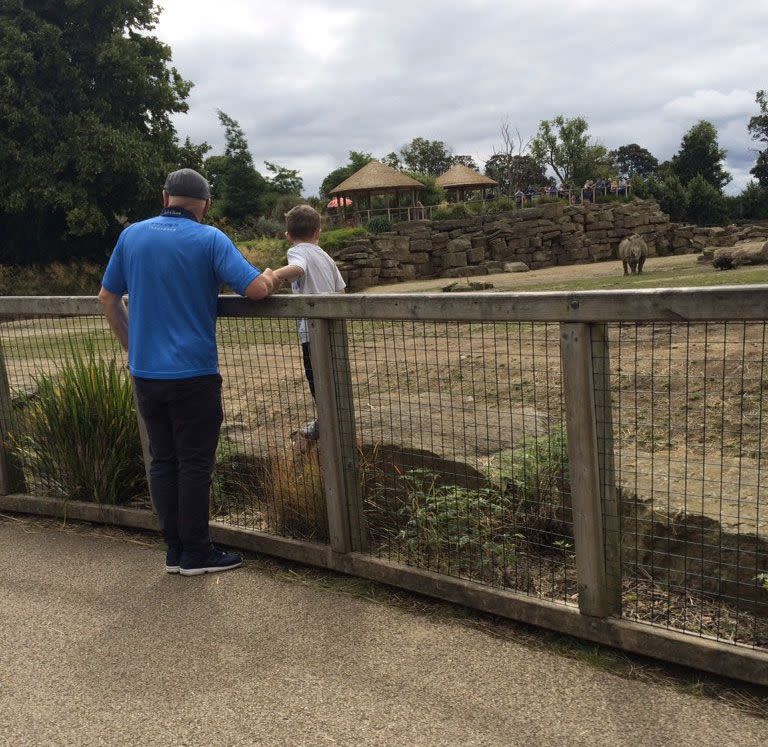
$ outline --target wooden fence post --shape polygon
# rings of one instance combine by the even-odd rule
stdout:
[[[595,413],[602,508],[606,571],[606,580],[610,614],[619,615],[621,611],[622,578],[621,557],[621,523],[620,504],[617,493],[616,486],[610,369],[609,347],[607,325],[603,324],[592,324],[591,329]]]
[[[571,483],[571,492],[578,585],[579,608],[582,614],[598,617],[607,617],[612,610],[606,579],[606,569],[600,491],[600,481],[593,376],[591,333],[590,325],[585,323],[561,323],[561,354],[566,412]]]
[[[308,324],[311,356],[316,392],[316,404],[319,427],[320,462],[327,510],[330,542],[333,552],[345,554],[362,547],[361,536],[364,530],[357,489],[358,473],[355,454],[356,450],[345,324],[342,320],[309,319]]]
[[[21,466],[9,447],[9,437],[12,432],[14,423],[13,408],[4,352],[0,344],[0,495],[6,495],[16,492],[24,493],[27,489],[24,474]]]
[[[336,409],[339,427],[339,449],[343,473],[345,502],[349,519],[351,546],[353,552],[368,551],[368,528],[363,510],[354,407],[354,396],[349,356],[349,344],[346,320],[340,319],[330,321],[331,332],[333,379],[335,383]]]

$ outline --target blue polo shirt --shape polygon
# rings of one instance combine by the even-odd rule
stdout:
[[[217,298],[220,285],[225,284],[241,295],[260,272],[248,263],[229,238],[218,229],[197,222],[191,212],[177,208],[168,208],[159,216],[131,225],[121,233],[107,267],[102,284],[105,289],[115,294],[129,294],[129,365],[134,377],[154,379],[182,379],[218,373],[216,341]]]

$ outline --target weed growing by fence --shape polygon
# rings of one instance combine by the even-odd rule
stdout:
[[[414,557],[421,557],[438,566],[458,566],[460,571],[474,574],[503,567],[514,561],[514,538],[510,535],[508,518],[513,513],[509,498],[492,489],[473,490],[451,485],[439,485],[437,474],[424,470],[413,470],[402,475],[407,492],[401,510],[404,525],[399,534],[399,538]]]
[[[40,481],[60,496],[69,499],[122,505],[147,490],[131,381],[118,359],[100,360],[92,348],[82,354],[71,353],[58,375],[41,375],[35,380],[36,392],[21,412],[20,435],[13,439],[12,447],[27,474]]]
[[[274,455],[271,460],[268,485],[271,495],[271,507],[269,519],[278,533],[319,541],[327,541],[328,535],[326,505],[322,484],[318,448],[310,448],[307,452],[290,449]]]

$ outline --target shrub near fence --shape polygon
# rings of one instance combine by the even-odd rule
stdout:
[[[687,290],[444,296],[278,297],[257,305],[231,296],[220,300],[219,338],[225,390],[225,420],[214,485],[215,533],[231,543],[371,578],[590,639],[766,684],[768,677],[766,510],[762,458],[765,448],[763,387],[768,299],[762,287]],[[5,299],[0,300],[0,335],[6,370],[0,381],[5,443],[23,436],[24,421],[6,404],[32,389],[39,373],[58,374],[69,339],[105,340],[97,355],[110,356],[108,331],[94,299]],[[309,316],[318,390],[320,448],[312,448],[290,434],[315,414],[304,378],[294,319]],[[3,507],[34,508],[34,499],[13,494],[12,457],[0,472]]]

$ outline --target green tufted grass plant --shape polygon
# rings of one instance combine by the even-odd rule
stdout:
[[[124,504],[141,495],[147,495],[147,489],[137,417],[129,375],[118,358],[102,360],[91,347],[82,354],[71,351],[59,373],[42,375],[35,379],[37,391],[20,413],[12,448],[29,479],[61,498],[108,504]]]

